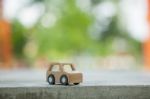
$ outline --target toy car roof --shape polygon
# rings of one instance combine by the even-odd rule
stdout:
[[[64,63],[52,62],[54,63],[50,63],[49,66],[48,70],[50,70],[51,69],[53,65],[57,65],[61,66],[68,65],[72,66],[72,67],[75,71],[74,64],[70,63]]]

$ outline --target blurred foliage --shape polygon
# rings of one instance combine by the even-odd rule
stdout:
[[[79,53],[85,50],[89,44],[90,40],[87,30],[90,25],[92,21],[92,18],[87,14],[81,11],[76,5],[75,0],[66,0],[65,4],[58,9],[60,15],[56,22],[52,27],[42,28],[42,24],[39,23],[35,28],[36,28],[34,31],[34,38],[36,41],[39,47],[38,51],[39,55],[40,55],[44,54],[49,56],[50,57],[56,57],[59,55],[54,55],[58,53],[61,54],[58,56],[63,56],[75,53]],[[53,9],[58,8],[55,5]],[[50,9],[47,11],[51,11]],[[52,12],[48,12],[46,13],[50,13]],[[49,3],[51,3],[50,1]],[[54,12],[53,14],[55,14]]]
[[[112,42],[113,42],[115,38],[121,38],[126,39],[126,40],[130,47],[129,46],[128,52],[134,53],[136,56],[141,50],[141,45],[140,43],[129,36],[126,30],[122,29],[120,26],[118,13],[110,18],[109,20],[109,24],[105,27],[105,31],[98,31],[100,32],[96,40],[91,38],[89,31],[89,28],[93,25],[96,20],[92,13],[87,13],[82,11],[76,4],[76,0],[31,0],[30,4],[29,5],[35,4],[40,2],[45,8],[45,12],[41,16],[35,25],[27,30],[23,25],[16,20],[14,20],[12,25],[13,27],[13,36],[14,52],[16,56],[20,57],[24,57],[24,55],[23,50],[28,43],[33,42],[34,46],[35,47],[32,47],[37,49],[32,49],[31,52],[26,54],[30,55],[30,53],[35,53],[31,58],[35,59],[35,58],[47,56],[50,59],[57,58],[61,58],[74,55],[85,53],[97,55],[107,55],[112,53],[113,51],[112,46]],[[104,0],[91,0],[92,3],[92,7],[96,6],[99,3],[104,2]],[[53,22],[49,22],[50,18],[54,18]],[[113,0],[115,3],[117,7],[117,0]],[[37,50],[36,54],[34,51]]]
[[[115,39],[118,38],[125,40],[126,40],[126,42],[128,45],[127,52],[132,54],[136,56],[138,56],[142,54],[138,54],[142,52],[141,43],[141,42],[136,40],[132,38],[126,30],[120,26],[118,15],[115,15],[115,17],[114,15],[110,21],[109,25],[106,27],[105,31],[102,31],[100,36],[99,37],[99,42],[103,42],[104,46],[104,49],[109,51],[105,52],[108,54],[110,52],[112,53],[113,51],[110,46]],[[105,46],[108,45],[108,48]]]
[[[27,36],[26,38],[25,33],[27,30],[25,28],[19,21],[15,20],[12,22],[12,36],[13,50],[14,55],[15,53],[16,58],[20,58],[24,56],[23,51],[25,45],[27,40]]]
[[[109,1],[113,2],[115,4],[117,11],[117,13],[113,16],[106,21],[108,21],[109,19],[108,25],[102,28],[105,28],[104,31],[99,31],[102,33],[99,33],[99,38],[98,36],[99,40],[98,39],[99,43],[100,49],[99,51],[100,55],[107,55],[113,53],[113,46],[111,46],[113,42],[116,38],[119,38],[125,40],[128,46],[128,49],[127,47],[126,52],[131,54],[137,57],[139,57],[141,55],[142,51],[141,42],[136,40],[130,36],[128,32],[125,28],[121,26],[120,19],[120,13],[119,13],[120,11],[118,6],[119,0],[92,0],[92,3],[93,7],[97,5],[98,4]],[[97,22],[100,24],[103,24],[101,23]]]
[[[96,5],[105,0],[91,0],[93,6],[94,5],[95,6]]]

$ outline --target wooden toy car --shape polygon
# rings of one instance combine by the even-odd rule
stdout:
[[[73,84],[77,85],[82,82],[83,77],[81,72],[79,72],[75,70],[75,66],[73,64],[69,63],[51,63],[49,67],[46,74],[46,78],[47,82],[51,85],[54,85],[56,83],[60,83],[64,85]]]

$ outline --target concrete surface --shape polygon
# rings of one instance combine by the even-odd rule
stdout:
[[[8,72],[1,71],[0,74],[0,99],[150,99],[150,74],[145,72],[122,71],[111,71],[83,72],[84,74],[84,82],[81,84],[76,86],[72,85],[68,86],[56,85],[52,86],[45,82],[45,71],[16,71]]]

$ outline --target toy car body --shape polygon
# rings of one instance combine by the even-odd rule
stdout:
[[[49,84],[52,85],[56,83],[60,83],[64,85],[66,85],[71,84],[71,83],[76,85],[82,82],[83,77],[82,73],[75,70],[75,66],[73,64],[69,63],[51,63],[49,67],[46,74],[46,79]]]

